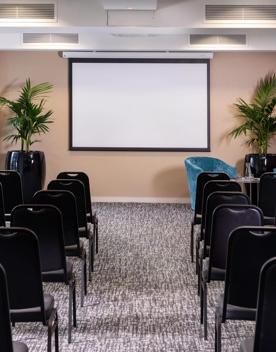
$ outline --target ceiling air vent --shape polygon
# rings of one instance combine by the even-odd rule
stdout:
[[[35,3],[9,3],[2,4],[0,2],[0,21],[10,21],[39,22],[46,22],[44,21],[51,22],[56,21],[56,4],[52,3],[39,3],[41,4]]]
[[[79,42],[78,34],[72,33],[23,33],[23,43],[28,44],[78,44]]]
[[[276,5],[205,5],[205,17],[207,21],[276,21]]]
[[[193,34],[191,35],[190,36],[190,44],[193,45],[246,45],[246,35],[209,35]]]
[[[105,10],[143,10],[152,11],[157,9],[157,0],[102,0],[103,6]]]

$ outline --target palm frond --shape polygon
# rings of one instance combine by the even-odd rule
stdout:
[[[257,104],[262,107],[266,107],[266,105],[270,103],[272,99],[276,97],[276,73],[268,73],[264,78],[259,81],[256,87],[255,91],[255,95],[254,99]]]
[[[268,73],[264,78],[259,81],[256,87],[253,99],[251,103],[248,103],[240,97],[235,105],[237,114],[235,115],[240,121],[240,126],[233,128],[229,133],[235,138],[241,135],[243,135],[247,137],[246,143],[258,151],[258,153],[265,154],[267,153],[267,149],[269,145],[269,140],[276,132],[276,117],[273,113],[276,106],[276,73]]]
[[[46,101],[45,96],[52,91],[53,85],[47,82],[44,82],[36,85],[32,85],[30,79],[28,78],[21,90],[18,99],[14,101],[9,100],[4,97],[0,97],[0,105],[9,107],[8,108],[15,114],[8,118],[8,123],[16,132],[5,137],[4,140],[15,143],[21,139],[21,145],[25,147],[27,151],[30,146],[39,140],[32,140],[32,135],[46,133],[49,131],[48,123],[49,124],[53,122],[52,116],[53,112],[52,109],[43,114],[44,105]],[[40,98],[40,99],[37,103],[33,102]]]

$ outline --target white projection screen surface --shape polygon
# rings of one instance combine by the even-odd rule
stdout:
[[[209,151],[209,60],[203,59],[186,60],[181,59],[71,59],[69,71],[70,89],[70,150],[150,150],[179,151]]]

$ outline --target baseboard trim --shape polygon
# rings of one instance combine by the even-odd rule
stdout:
[[[112,203],[116,202],[121,203],[169,203],[186,204],[190,204],[190,199],[187,197],[174,197],[176,198],[168,197],[93,197],[92,201],[95,202],[104,202]]]

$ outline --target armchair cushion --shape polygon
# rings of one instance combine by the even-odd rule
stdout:
[[[236,168],[230,165],[219,159],[211,157],[190,157],[185,159],[185,167],[187,176],[188,186],[190,196],[191,200],[191,206],[193,210],[195,209],[196,189],[196,184],[198,175],[202,172],[223,172],[227,174],[230,178],[234,178],[237,176],[237,172]]]

